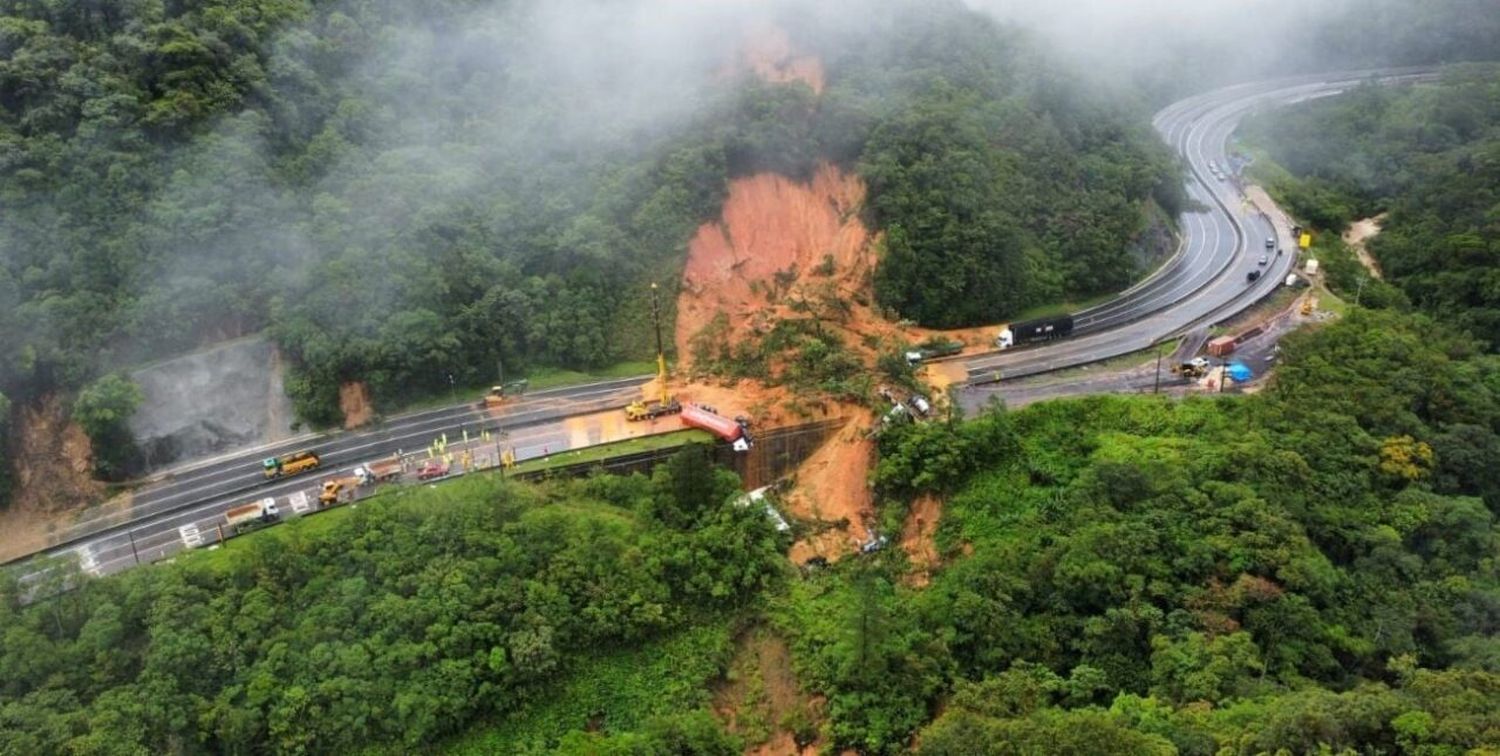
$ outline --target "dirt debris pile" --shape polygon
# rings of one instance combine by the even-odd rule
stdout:
[[[374,412],[368,388],[363,382],[355,381],[342,384],[340,388],[340,408],[344,417],[343,428],[352,429],[360,427],[370,422],[373,418]]]
[[[701,225],[690,243],[678,299],[674,339],[679,373],[670,390],[680,400],[711,404],[727,416],[746,415],[760,428],[831,417],[848,418],[848,424],[799,468],[794,489],[784,497],[791,517],[813,525],[812,533],[794,546],[791,559],[800,563],[816,557],[833,560],[855,551],[872,537],[874,502],[869,480],[874,444],[867,435],[875,416],[847,388],[838,400],[826,392],[827,380],[802,380],[800,390],[789,389],[785,368],[795,360],[818,362],[806,356],[764,347],[778,327],[796,325],[837,346],[828,348],[861,376],[877,375],[876,360],[933,337],[963,342],[971,351],[986,348],[992,328],[937,332],[891,321],[876,309],[873,292],[880,240],[861,220],[868,189],[859,177],[825,161],[805,181],[767,172],[732,180],[719,220]],[[741,53],[741,65],[768,82],[802,81],[818,94],[825,84],[821,61],[798,54],[784,30],[772,28],[754,31]],[[715,385],[726,357],[757,368],[736,373],[764,378],[731,380],[727,386]],[[940,370],[935,376],[939,391],[950,375]],[[648,400],[658,396],[654,386],[643,391]]]
[[[907,554],[914,568],[908,577],[909,583],[916,587],[925,587],[930,581],[932,571],[940,565],[941,557],[934,538],[943,513],[943,501],[936,496],[929,494],[920,497],[912,503],[901,533],[901,547]]]
[[[9,507],[0,512],[0,560],[45,547],[50,530],[60,525],[58,515],[77,508],[80,503],[97,502],[105,498],[106,486],[92,477],[93,458],[90,440],[79,425],[71,421],[62,400],[53,394],[24,407],[16,413],[16,426],[10,451],[16,476]]]

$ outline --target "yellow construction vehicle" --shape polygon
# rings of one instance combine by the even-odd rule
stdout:
[[[1211,363],[1205,358],[1199,357],[1172,367],[1173,373],[1188,379],[1198,379],[1206,376],[1209,372],[1211,368]]]
[[[667,383],[667,371],[660,325],[658,290],[657,284],[652,282],[652,312],[656,338],[657,352],[659,399],[653,403],[640,400],[631,403],[624,409],[628,421],[640,421],[652,419],[660,416],[679,413],[682,409],[681,404],[669,394]]]
[[[528,381],[524,379],[491,387],[478,404],[478,409],[492,409],[500,406],[513,397],[523,394],[528,386]]]
[[[358,488],[363,482],[360,477],[354,477],[334,478],[325,480],[318,497],[320,508],[325,508],[350,501],[355,497]]]

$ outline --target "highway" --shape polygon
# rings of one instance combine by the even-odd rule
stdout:
[[[1145,349],[1192,328],[1215,323],[1255,303],[1281,286],[1298,259],[1288,223],[1249,207],[1236,179],[1216,180],[1210,168],[1211,161],[1228,169],[1228,140],[1242,119],[1254,112],[1312,98],[1335,95],[1372,78],[1399,83],[1428,77],[1426,72],[1403,71],[1386,74],[1363,72],[1292,78],[1232,86],[1182,100],[1161,110],[1152,120],[1157,132],[1182,158],[1188,170],[1187,195],[1196,208],[1183,214],[1180,224],[1182,243],[1176,254],[1155,273],[1108,302],[1075,313],[1075,336],[1044,345],[983,353],[961,360],[969,386],[988,384],[1094,362]],[[1248,284],[1246,275],[1254,269],[1263,272],[1259,280]],[[1273,238],[1281,256],[1264,246],[1266,238]],[[1268,265],[1259,266],[1259,257],[1270,252]]]
[[[599,440],[600,433],[577,428],[576,417],[618,408],[639,396],[640,388],[651,376],[629,378],[533,392],[493,410],[480,410],[475,403],[403,415],[364,432],[306,436],[182,467],[134,493],[129,504],[113,511],[90,510],[60,533],[44,554],[75,553],[84,569],[96,575],[116,572],[142,562],[157,561],[189,546],[217,540],[216,526],[229,506],[275,496],[284,512],[297,515],[295,502],[314,502],[322,480],[349,473],[357,464],[399,453],[419,452],[444,435],[455,444],[466,434],[477,441],[486,430],[504,447],[515,449],[519,461],[569,449],[580,434],[584,443]],[[259,464],[264,457],[309,448],[319,453],[323,464],[313,473],[268,482]]]
[[[1288,225],[1249,209],[1235,180],[1218,181],[1209,170],[1210,160],[1228,166],[1227,141],[1241,120],[1255,110],[1338,93],[1372,77],[1368,72],[1241,84],[1183,100],[1159,111],[1152,123],[1165,141],[1182,156],[1189,172],[1187,192],[1195,207],[1181,218],[1182,243],[1176,255],[1157,271],[1113,300],[1075,314],[1075,336],[1052,344],[970,356],[959,361],[967,376],[965,384],[979,394],[995,390],[986,384],[1082,365],[1145,349],[1171,336],[1227,318],[1276,290],[1297,261]],[[531,393],[494,411],[480,411],[472,404],[404,415],[362,432],[303,437],[183,467],[136,491],[129,502],[113,511],[91,510],[54,537],[47,554],[75,554],[84,570],[96,575],[116,572],[142,562],[157,561],[185,548],[214,542],[226,507],[274,496],[285,513],[292,517],[316,509],[316,489],[322,480],[348,472],[361,462],[426,448],[436,438],[477,437],[483,431],[507,435],[503,443],[524,459],[598,442],[603,435],[599,428],[580,429],[577,417],[620,407],[638,395],[645,376]],[[317,473],[268,482],[260,471],[262,458],[304,448],[316,450],[324,461]],[[1257,265],[1267,237],[1274,237],[1283,255],[1271,254],[1268,266]],[[1246,274],[1254,269],[1264,272],[1257,282],[1247,283]],[[1419,72],[1399,72],[1396,81],[1426,75]]]

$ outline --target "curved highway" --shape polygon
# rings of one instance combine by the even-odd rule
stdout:
[[[1165,338],[1227,317],[1275,290],[1295,263],[1295,246],[1286,225],[1246,208],[1244,197],[1233,181],[1215,179],[1209,161],[1228,166],[1227,141],[1239,122],[1254,110],[1337,93],[1373,78],[1400,82],[1427,74],[1408,70],[1303,77],[1235,86],[1188,98],[1163,109],[1154,117],[1154,127],[1185,161],[1189,174],[1187,194],[1196,207],[1181,217],[1182,243],[1176,255],[1158,271],[1109,302],[1075,313],[1075,337],[1044,346],[975,355],[961,360],[972,386],[1079,365],[1146,349]],[[226,507],[275,495],[284,512],[296,502],[300,513],[322,479],[349,471],[356,464],[404,450],[422,449],[442,433],[452,439],[484,430],[508,434],[505,443],[525,459],[567,449],[579,432],[567,418],[622,406],[636,395],[649,376],[533,393],[493,413],[479,412],[471,404],[411,414],[364,433],[305,437],[194,464],[136,492],[131,502],[113,512],[90,512],[54,537],[47,555],[75,555],[84,570],[99,575],[167,557],[188,546],[212,543]],[[259,459],[302,448],[316,449],[325,461],[318,474],[267,483],[260,472]],[[1268,236],[1287,254],[1274,255],[1263,269],[1258,263]],[[1246,284],[1246,272],[1259,269],[1265,273],[1254,284]],[[583,434],[597,442],[592,430]]]
[[[979,354],[962,360],[971,387],[1094,362],[1142,350],[1189,329],[1223,320],[1276,290],[1296,263],[1296,246],[1289,227],[1250,207],[1235,179],[1217,180],[1210,166],[1214,162],[1228,170],[1228,139],[1244,117],[1258,110],[1336,94],[1373,79],[1396,84],[1430,76],[1426,71],[1405,70],[1380,72],[1360,72],[1291,78],[1232,86],[1182,100],[1161,110],[1152,121],[1155,129],[1179,155],[1188,169],[1187,195],[1195,207],[1181,217],[1182,244],[1176,255],[1155,273],[1112,300],[1076,313],[1074,337],[1047,345]],[[1281,256],[1264,246],[1266,238],[1273,238]],[[1259,280],[1247,284],[1248,272],[1262,270]],[[1260,256],[1270,252],[1267,266],[1259,265]]]

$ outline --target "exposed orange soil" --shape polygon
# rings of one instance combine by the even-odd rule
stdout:
[[[929,583],[932,571],[941,561],[934,539],[943,512],[943,502],[937,497],[929,494],[918,498],[912,505],[903,527],[901,545],[908,555],[915,569],[909,576],[909,583],[918,587],[924,587]]]
[[[816,555],[832,561],[852,552],[869,537],[868,523],[874,518],[873,493],[868,479],[874,443],[867,439],[857,422],[850,421],[800,466],[795,476],[797,486],[782,499],[789,513],[799,519],[829,523],[847,520],[847,529],[828,530],[795,545],[791,555],[793,561],[801,563]]]
[[[754,30],[748,35],[742,50],[742,62],[761,79],[773,83],[788,83],[800,81],[808,85],[815,94],[821,94],[825,84],[825,76],[822,62],[816,57],[795,54],[787,31],[778,27],[764,26]]]
[[[810,303],[825,327],[839,334],[850,352],[872,367],[878,352],[940,335],[982,350],[993,336],[991,327],[939,333],[882,319],[873,306],[873,281],[880,241],[859,219],[867,189],[862,180],[824,162],[805,183],[769,172],[732,180],[720,219],[700,227],[690,243],[677,309],[674,339],[682,375],[692,375],[693,339],[721,315],[726,319],[725,339],[734,344],[766,333],[779,321],[809,318],[791,303]],[[868,482],[873,446],[853,419],[797,470],[797,488],[784,498],[791,516],[825,522],[848,521],[848,530],[826,529],[793,546],[791,558],[800,563],[816,555],[835,560],[869,538],[867,523],[873,518],[873,496]],[[791,394],[784,388],[767,388],[753,381],[740,381],[731,388],[674,382],[673,393],[681,400],[711,404],[726,415],[745,414],[763,428],[799,421],[786,409],[791,400],[814,405],[815,416],[869,417],[865,409]],[[797,55],[785,31],[771,27],[754,31],[742,52],[742,64],[769,82],[804,81],[817,93],[824,89],[823,69],[818,59]],[[963,375],[934,365],[926,377],[940,390]],[[659,393],[652,385],[642,393],[650,401]]]
[[[702,225],[691,242],[683,278],[683,293],[679,300],[676,340],[679,356],[691,355],[691,339],[721,312],[729,317],[730,338],[742,337],[755,323],[765,324],[775,317],[795,316],[785,305],[785,289],[775,278],[780,273],[785,281],[804,276],[830,255],[838,274],[834,281],[846,297],[852,298],[876,264],[868,232],[855,213],[865,197],[865,187],[857,177],[847,176],[834,166],[823,164],[816,171],[811,183],[801,183],[776,174],[761,174],[732,181],[720,221]]]
[[[80,503],[97,501],[104,497],[105,486],[92,478],[92,453],[90,441],[79,425],[70,421],[61,400],[55,396],[49,396],[36,403],[21,408],[15,413],[16,431],[10,450],[16,477],[9,507],[0,513],[0,558],[9,558],[46,546],[49,530],[58,523],[58,514],[73,508]]]
[[[842,332],[849,348],[868,359],[875,357],[865,338],[914,343],[936,336],[964,342],[971,352],[986,349],[994,333],[990,326],[942,332],[895,323],[878,316],[873,307],[873,281],[879,239],[867,230],[858,215],[867,193],[862,180],[826,163],[819,166],[810,182],[800,182],[775,174],[760,174],[732,181],[720,221],[702,225],[690,243],[679,302],[675,341],[679,358],[690,370],[693,338],[722,313],[728,320],[727,338],[734,341],[768,330],[776,321],[809,317],[791,307],[792,300],[832,300],[841,304],[840,311],[824,313],[825,324]]]
[[[369,422],[373,416],[373,409],[366,384],[360,381],[345,382],[340,387],[340,407],[344,417],[344,429],[350,429],[357,428]]]

